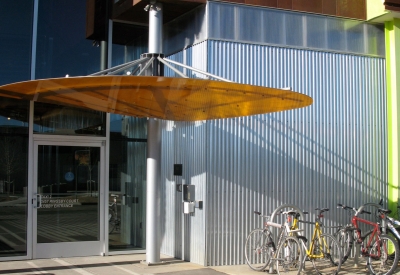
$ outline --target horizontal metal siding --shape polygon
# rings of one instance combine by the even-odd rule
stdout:
[[[268,214],[282,204],[291,203],[311,212],[309,219],[313,220],[315,207],[327,207],[331,209],[326,216],[325,225],[330,226],[349,221],[345,214],[334,206],[338,203],[355,206],[368,202],[377,202],[380,197],[387,198],[386,100],[384,76],[385,72],[384,59],[293,49],[216,41],[209,41],[209,71],[237,82],[279,88],[288,87],[312,97],[314,101],[313,105],[302,109],[249,117],[211,121],[207,122],[209,129],[209,162],[207,170],[207,203],[209,207],[207,214],[207,265],[244,264],[243,247],[245,238],[252,228],[261,226],[261,221],[251,212],[256,209]]]

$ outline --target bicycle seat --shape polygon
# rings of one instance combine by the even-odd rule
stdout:
[[[389,214],[392,212],[390,209],[386,209],[380,208],[378,210],[380,213]]]
[[[319,209],[321,208],[317,208],[314,210],[320,210],[320,214],[321,213],[329,211],[329,208],[325,208]]]

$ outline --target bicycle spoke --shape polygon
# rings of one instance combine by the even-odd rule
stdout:
[[[262,229],[254,229],[249,235],[246,240],[245,249],[245,253],[246,263],[254,270],[259,271],[264,270],[270,261],[270,248],[268,245],[268,237]]]
[[[114,217],[110,217],[109,220],[109,234],[111,234],[114,230],[116,226],[115,220]]]
[[[383,274],[388,275],[392,274],[395,270],[398,264],[399,258],[399,247],[397,241],[391,236],[385,235],[381,235],[379,240],[374,243],[369,252],[369,256],[367,261],[368,263],[368,268],[372,274]]]
[[[313,250],[310,256],[313,265],[318,275],[319,274],[337,274],[340,269],[342,256],[341,250],[339,245],[333,236],[328,234],[323,234],[320,238],[316,238],[314,241]]]
[[[336,239],[340,247],[342,254],[342,265],[347,260],[351,253],[354,241],[353,232],[344,228],[342,228],[336,232],[334,236]]]
[[[277,252],[275,256],[276,265],[276,269],[278,274],[292,272],[291,274],[297,274],[300,272],[303,258],[302,249],[301,245],[296,237],[287,237],[279,246]]]

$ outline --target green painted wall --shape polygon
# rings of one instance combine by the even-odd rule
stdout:
[[[396,18],[385,23],[386,62],[387,90],[388,134],[388,190],[389,208],[393,211],[397,211],[397,207],[399,194],[399,146],[399,128],[400,97],[398,91],[400,87],[400,19]]]

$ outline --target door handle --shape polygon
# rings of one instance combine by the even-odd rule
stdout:
[[[36,201],[36,205],[34,205],[34,208],[41,208],[42,204],[42,195],[40,194],[35,194],[36,198],[35,198],[37,202]]]

